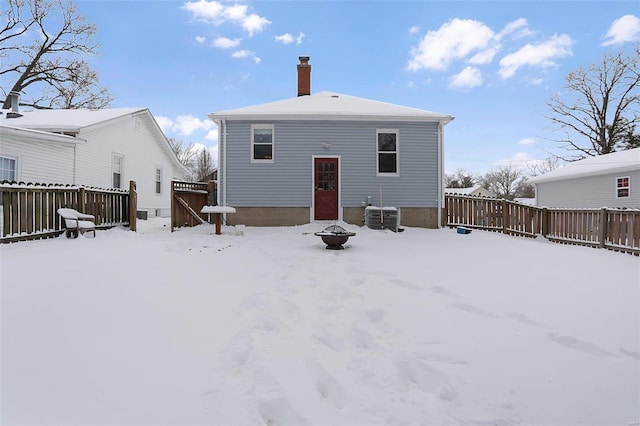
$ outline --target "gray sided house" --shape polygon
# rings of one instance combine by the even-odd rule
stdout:
[[[443,204],[443,158],[444,126],[452,120],[453,116],[330,92],[310,94],[310,67],[307,57],[301,57],[298,67],[298,97],[280,101],[210,114],[210,118],[218,124],[219,132],[218,204],[236,207],[236,213],[227,217],[227,223],[269,226],[297,225],[318,221],[342,221],[363,225],[365,207],[370,201],[371,205],[400,208],[402,225],[434,228],[440,225],[440,209]]]
[[[640,148],[618,152],[588,158],[574,162],[550,172],[530,179],[530,183],[535,183],[537,206],[563,208],[640,208]]]

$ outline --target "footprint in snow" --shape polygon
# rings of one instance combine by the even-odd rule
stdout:
[[[613,354],[598,346],[598,345],[569,336],[561,336],[554,333],[548,333],[548,338],[555,342],[560,344],[565,347],[587,353],[592,355],[599,356],[609,356],[613,355]]]
[[[308,424],[308,421],[295,411],[288,399],[284,398],[274,398],[276,399],[260,400],[258,404],[258,411],[265,425],[272,426],[299,425],[301,426]]]

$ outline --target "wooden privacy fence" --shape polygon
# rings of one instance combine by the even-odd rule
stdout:
[[[216,205],[216,194],[217,186],[215,181],[206,182],[198,182],[176,181],[172,181],[171,198],[171,231],[173,232],[175,228],[186,226],[192,226],[205,223],[206,214],[199,213],[204,205]]]
[[[28,183],[8,181],[1,181],[0,186],[0,243],[55,237],[63,232],[62,222],[57,213],[58,208],[67,207],[95,216],[95,223],[98,230],[120,225],[129,226],[131,230],[136,230],[136,208],[137,198],[135,182],[131,181],[129,190],[105,189],[73,185]]]
[[[536,207],[506,200],[445,194],[445,207],[443,211],[443,223],[447,226],[463,226],[534,238],[540,235],[555,242],[603,248],[640,255],[640,209],[564,209]]]

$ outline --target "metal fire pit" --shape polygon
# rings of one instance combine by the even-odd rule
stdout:
[[[339,250],[344,249],[343,245],[347,242],[348,238],[357,235],[353,232],[350,232],[341,227],[337,225],[333,225],[326,228],[322,231],[313,234],[317,236],[320,236],[323,242],[327,245],[326,249]]]

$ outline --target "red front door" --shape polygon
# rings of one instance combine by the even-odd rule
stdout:
[[[314,158],[314,220],[338,220],[338,158]]]

